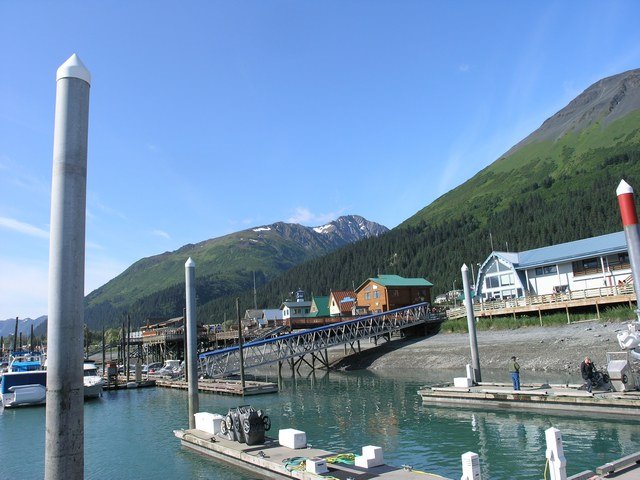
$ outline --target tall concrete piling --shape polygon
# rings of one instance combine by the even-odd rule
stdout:
[[[45,480],[82,479],[84,474],[83,362],[85,227],[88,126],[89,95],[91,76],[75,53],[57,71],[51,206],[48,316],[48,341],[45,454]]]
[[[638,300],[636,303],[636,320],[640,323],[640,296],[639,292],[640,288],[640,227],[638,224],[638,217],[635,204],[633,188],[625,181],[622,179],[616,191],[622,219],[628,251],[632,272],[634,291]]]
[[[195,263],[190,257],[185,264],[186,311],[185,327],[187,338],[186,360],[188,389],[189,429],[195,429],[195,415],[199,410],[198,383],[197,350],[196,300],[195,283]]]
[[[466,310],[468,326],[470,345],[473,370],[474,370],[474,382],[481,382],[481,373],[476,331],[475,318],[473,308],[473,304],[469,282],[468,273],[468,267],[464,263],[461,269],[464,295],[464,301]]]

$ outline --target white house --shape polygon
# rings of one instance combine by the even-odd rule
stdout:
[[[531,295],[543,295],[617,285],[631,281],[631,270],[624,231],[521,252],[502,252],[494,251],[482,264],[478,273],[476,287],[477,297],[485,300],[515,298]]]
[[[299,290],[295,292],[296,301],[286,301],[281,304],[280,309],[282,312],[282,317],[285,321],[294,318],[301,318],[305,317],[310,313],[312,302],[304,300],[304,291]]]

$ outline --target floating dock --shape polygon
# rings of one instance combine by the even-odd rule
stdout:
[[[201,392],[232,395],[246,396],[278,392],[278,386],[276,383],[245,380],[245,386],[243,390],[240,380],[208,379],[198,379],[198,390]],[[188,389],[188,384],[185,380],[165,379],[157,378],[156,383],[160,387],[183,389]]]
[[[332,479],[345,480],[349,478],[356,480],[367,480],[371,479],[388,480],[412,480],[448,480],[441,476],[411,469],[386,465],[366,469],[347,464],[327,462],[329,473],[317,474],[303,470],[288,470],[285,462],[295,457],[307,459],[319,457],[325,459],[330,459],[338,454],[315,448],[293,449],[281,445],[274,439],[266,438],[263,444],[249,446],[249,445],[225,439],[197,429],[174,431],[175,436],[180,439],[182,445],[198,452],[229,464],[237,466],[251,472],[273,479],[290,479],[294,478],[306,480],[321,479]]]
[[[105,384],[103,387],[104,391],[122,390],[131,389],[143,388],[156,387],[156,380],[144,380],[139,382],[131,381],[128,382],[123,380],[115,383],[114,382]]]
[[[494,407],[510,409],[541,410],[545,413],[551,413],[555,411],[559,413],[595,413],[607,415],[621,416],[640,420],[640,391],[617,392],[605,391],[595,391],[591,393],[579,389],[580,385],[557,385],[541,384],[524,386],[518,391],[513,390],[510,384],[481,383],[476,386],[468,387],[442,386],[425,387],[418,392],[424,403],[465,405],[476,407]]]

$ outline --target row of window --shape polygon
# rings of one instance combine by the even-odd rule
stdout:
[[[487,289],[492,288],[496,288],[504,286],[508,286],[515,285],[515,278],[514,274],[502,274],[498,275],[486,277],[485,284]]]
[[[370,300],[371,298],[371,294],[370,292],[366,292],[364,296],[365,300]],[[373,298],[380,298],[380,291],[374,291],[373,294]]]

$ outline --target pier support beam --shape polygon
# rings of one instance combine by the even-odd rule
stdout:
[[[197,337],[196,314],[195,270],[195,263],[190,257],[185,264],[186,315],[185,318],[185,328],[187,336],[187,344],[186,359],[188,380],[188,388],[189,428],[194,430],[195,426],[195,415],[199,410],[198,383],[197,356]]]
[[[622,179],[616,191],[621,214],[632,272],[634,290],[636,295],[636,321],[640,323],[640,228],[635,204],[633,188]]]
[[[465,300],[464,300],[466,309],[469,335],[471,354],[472,364],[474,371],[474,382],[478,383],[482,381],[481,376],[480,364],[476,331],[475,319],[468,276],[468,267],[464,263],[461,269]]]
[[[45,461],[45,480],[80,479],[84,477],[83,356],[85,232],[89,95],[91,76],[75,53],[57,70],[51,205],[48,321],[48,344],[46,412]]]

